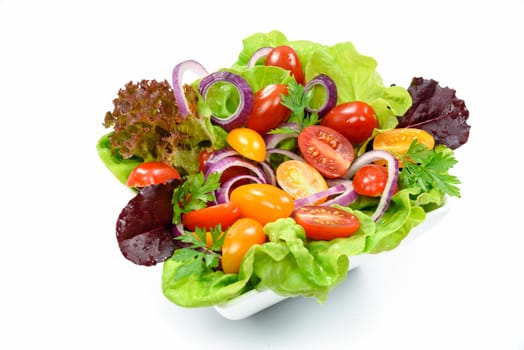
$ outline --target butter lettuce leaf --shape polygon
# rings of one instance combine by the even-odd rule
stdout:
[[[425,212],[421,207],[413,206],[410,197],[410,190],[401,190],[393,198],[389,209],[377,223],[373,222],[367,212],[344,207],[339,207],[350,212],[359,218],[361,226],[357,232],[350,237],[324,241],[313,241],[306,239],[304,229],[291,218],[284,218],[265,225],[264,230],[268,238],[266,243],[254,246],[245,254],[238,274],[225,274],[220,271],[199,275],[194,275],[175,281],[174,276],[181,263],[170,259],[164,262],[162,282],[164,295],[175,304],[187,307],[213,306],[234,298],[251,289],[263,290],[270,289],[280,295],[292,297],[296,296],[311,297],[322,303],[327,299],[329,292],[346,278],[352,256],[380,253],[397,247],[400,243],[414,227],[424,220]]]

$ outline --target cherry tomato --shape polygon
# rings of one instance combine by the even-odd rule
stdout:
[[[262,224],[253,219],[247,218],[239,218],[228,230],[222,248],[222,268],[225,273],[238,273],[242,259],[247,251],[254,245],[264,243],[266,239]]]
[[[151,161],[149,162],[145,162],[140,164],[132,170],[128,178],[127,182],[127,186],[132,187],[144,187],[153,184],[165,183],[169,180],[175,178],[180,179],[181,177],[178,171],[173,167],[167,164],[162,162]]]
[[[398,153],[402,154],[407,152],[414,139],[431,149],[434,147],[435,143],[433,136],[424,130],[413,128],[396,128],[377,134],[373,141],[373,149],[385,150],[394,153]]]
[[[354,175],[352,182],[354,189],[358,194],[366,196],[374,197],[381,196],[383,192],[387,182],[388,178],[388,172],[386,167],[381,165],[375,164],[367,164],[360,168]],[[397,185],[395,192],[399,189]]]
[[[270,84],[260,90],[254,94],[254,103],[252,111],[247,120],[246,125],[247,127],[256,131],[261,134],[264,134],[271,130],[276,128],[288,119],[291,113],[290,109],[282,105],[282,94],[287,95],[288,91],[287,86],[283,84]]]
[[[269,222],[282,218],[289,217],[294,208],[294,201],[292,197],[283,190],[275,186],[268,184],[248,184],[237,187],[230,193],[230,201],[239,205],[240,209],[241,217],[248,217],[256,220],[264,225]]]
[[[260,162],[265,160],[266,154],[266,147],[265,142],[262,136],[257,132],[249,128],[237,128],[230,131],[229,132],[226,138],[227,143],[235,150],[240,154],[246,158]]]
[[[294,49],[290,46],[282,45],[274,48],[270,51],[266,57],[265,62],[265,66],[276,66],[288,70],[298,83],[304,85],[304,78],[303,69],[298,55]]]
[[[303,129],[298,138],[298,145],[303,157],[308,163],[316,168],[324,177],[331,178],[337,178],[343,176],[347,171],[354,158],[354,149],[352,145],[343,135],[331,128],[319,125],[312,125]]]
[[[302,198],[327,189],[328,187],[326,181],[323,177],[314,167],[303,161],[295,160],[289,160],[281,163],[276,170],[276,180],[280,187],[295,199]],[[319,204],[324,202],[327,198],[321,198],[314,204]]]
[[[240,209],[238,205],[234,203],[225,203],[214,205],[201,209],[182,214],[182,222],[186,228],[194,232],[197,226],[208,230],[215,227],[220,224],[222,229],[225,229],[233,224],[240,216]]]
[[[304,228],[307,237],[316,240],[329,240],[337,238],[346,237],[350,236],[358,230],[360,226],[360,222],[356,216],[341,209],[329,206],[306,206],[298,208],[295,212],[295,221]]]
[[[332,128],[344,135],[352,144],[357,144],[363,142],[372,136],[374,129],[379,127],[378,121],[372,107],[366,103],[361,101],[352,101],[337,105],[328,112],[323,118],[321,124]]]

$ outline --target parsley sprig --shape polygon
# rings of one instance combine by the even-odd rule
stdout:
[[[204,273],[212,271],[219,266],[220,260],[220,252],[226,236],[220,225],[208,231],[197,227],[194,233],[186,230],[182,235],[175,238],[188,245],[187,247],[177,249],[173,255],[174,260],[183,264],[175,271],[174,281],[177,281],[192,274],[200,275]],[[209,234],[211,240],[210,245],[207,244]]]
[[[287,123],[296,123],[298,126],[298,132],[310,125],[318,124],[319,120],[317,113],[310,114],[306,112],[306,108],[309,104],[313,95],[312,89],[304,93],[304,86],[293,80],[288,84],[288,95],[282,94],[282,105],[290,109],[291,113]],[[289,127],[282,127],[268,132],[272,134],[282,134],[297,133],[296,129]]]
[[[403,187],[415,187],[419,188],[424,192],[428,192],[430,189],[435,188],[446,194],[451,196],[460,197],[460,190],[456,185],[460,184],[459,180],[456,176],[449,174],[449,170],[457,163],[452,151],[446,147],[437,147],[434,149],[430,149],[426,146],[415,139],[410,145],[408,151],[404,154],[394,154],[403,162],[403,167],[400,172],[399,176],[399,180]]]
[[[211,173],[206,178],[202,172],[199,173],[188,175],[182,185],[175,189],[172,199],[173,209],[173,223],[177,224],[181,222],[181,214],[204,208],[209,201],[215,200],[215,196],[214,191],[220,187],[220,181],[221,173]]]

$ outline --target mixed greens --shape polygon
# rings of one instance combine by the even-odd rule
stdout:
[[[427,212],[443,206],[447,196],[460,197],[459,180],[448,172],[456,163],[454,150],[467,142],[470,127],[467,123],[469,113],[464,102],[456,97],[453,89],[442,87],[433,79],[413,78],[407,89],[397,85],[385,86],[376,69],[377,63],[373,58],[359,54],[350,41],[329,46],[304,40],[290,41],[281,32],[257,33],[245,38],[237,62],[210,75],[192,60],[176,66],[173,85],[165,81],[143,81],[125,84],[114,101],[114,110],[106,114],[103,126],[114,128],[98,140],[97,151],[105,166],[125,185],[137,165],[153,161],[163,162],[174,167],[181,174],[177,178],[134,189],[137,193],[121,212],[116,225],[117,239],[122,255],[138,265],[163,264],[162,289],[165,296],[178,305],[189,307],[211,306],[227,301],[253,289],[270,289],[281,295],[313,297],[322,303],[333,288],[345,279],[352,256],[378,253],[396,248],[413,228],[424,220]],[[223,258],[221,254],[228,227],[200,227],[189,230],[183,216],[220,203],[220,197],[227,203],[232,189],[246,182],[278,185],[273,171],[288,159],[304,161],[307,153],[298,146],[305,134],[313,129],[322,131],[319,125],[325,117],[320,111],[331,98],[337,105],[356,100],[372,107],[378,125],[364,141],[352,144],[347,166],[340,176],[324,176],[329,188],[299,199],[295,198],[293,212],[271,221],[262,223],[265,242],[251,245],[243,255],[237,272],[227,274],[222,268]],[[277,84],[287,87],[282,95],[282,104],[289,114],[268,132],[262,133],[265,146],[262,161],[255,161],[233,147],[232,130],[249,122],[237,119],[233,127],[229,120],[234,118],[250,118],[241,109],[256,106],[256,92]],[[350,234],[326,240],[312,239],[294,215],[299,203],[310,205],[312,200],[331,199],[331,206],[358,219],[358,226]],[[350,181],[364,163],[373,163],[380,159],[388,161],[388,184],[379,197],[356,194]],[[415,137],[404,152],[375,150],[378,135],[405,128],[421,129],[433,136],[435,147],[419,143]],[[304,82],[297,84],[298,76],[281,67],[259,64],[269,48],[291,46],[300,59]],[[179,84],[181,69],[186,66],[196,68],[205,75],[191,84]],[[227,181],[221,176],[233,167],[247,170]],[[308,82],[337,88],[329,89],[313,88]],[[241,82],[244,90],[227,81],[234,76],[233,83]],[[209,235],[212,244],[205,244]],[[203,155],[210,157],[203,162]]]

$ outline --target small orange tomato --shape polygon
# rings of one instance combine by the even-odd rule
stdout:
[[[241,217],[248,217],[256,220],[263,225],[281,218],[289,217],[293,211],[294,207],[294,199],[287,193],[283,190],[275,186],[268,184],[246,184],[236,188],[231,192],[230,201],[237,204],[240,208]]]
[[[237,128],[230,131],[229,132],[226,138],[227,143],[236,151],[240,154],[246,158],[257,161],[261,162],[265,160],[266,154],[266,147],[265,142],[263,138],[259,133],[254,130],[247,128]]]
[[[225,273],[238,273],[242,260],[246,252],[254,245],[264,243],[266,239],[262,224],[253,219],[247,218],[240,218],[228,230],[222,248],[222,268]]]
[[[373,141],[373,149],[385,150],[390,152],[403,154],[407,152],[413,140],[417,139],[417,143],[422,143],[430,149],[434,148],[435,142],[433,136],[424,130],[413,128],[396,128],[377,134]]]
[[[328,186],[324,178],[314,167],[303,161],[297,160],[289,160],[281,163],[276,170],[276,180],[280,187],[288,193],[295,199],[302,198],[312,194],[326,190]],[[327,198],[321,198],[314,204],[319,204],[324,202]]]

